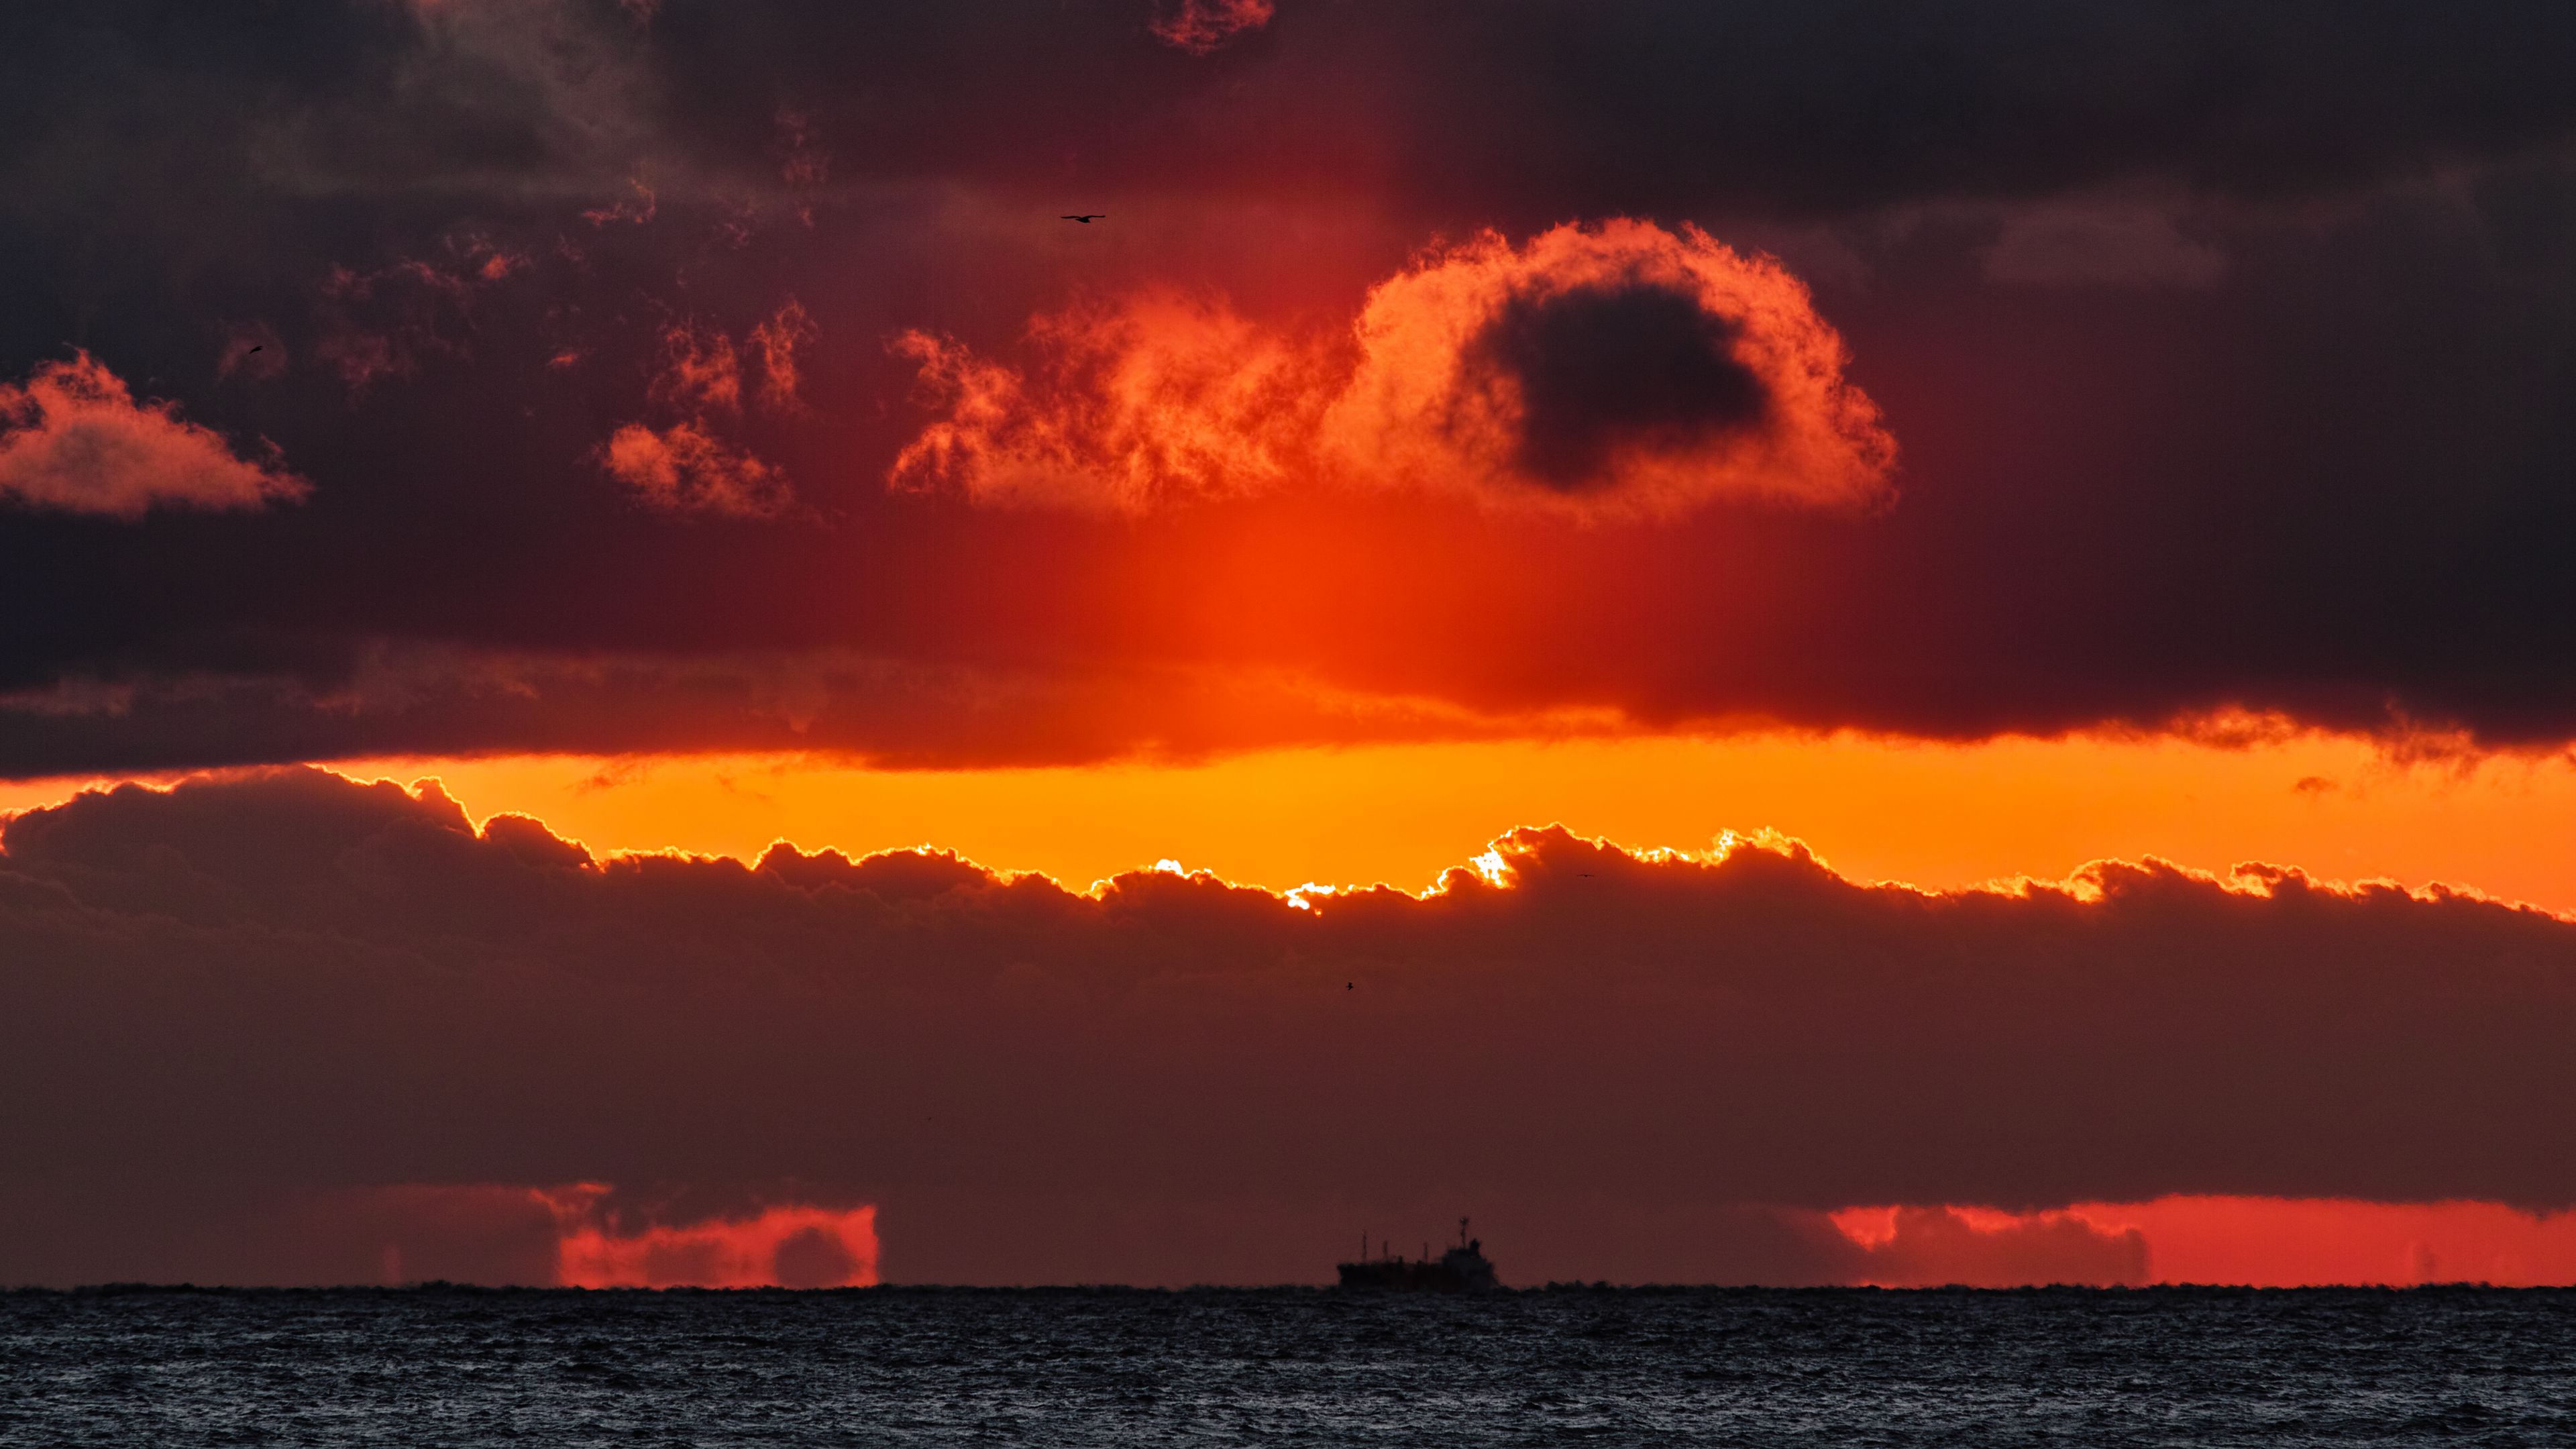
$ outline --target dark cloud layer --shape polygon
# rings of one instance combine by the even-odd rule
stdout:
[[[2540,0],[2474,0],[2433,10],[2395,0],[2246,7],[2181,0],[2106,9],[2044,3],[1823,5],[1312,0],[1296,5],[1020,0],[976,7],[673,0],[640,14],[617,1],[287,0],[224,18],[169,0],[111,0],[13,14],[8,136],[17,208],[142,219],[154,199],[118,193],[144,179],[214,198],[232,188],[385,194],[618,184],[638,159],[698,186],[750,172],[781,182],[792,154],[837,180],[962,182],[1008,188],[1288,187],[1302,194],[1356,192],[1526,227],[1581,214],[1757,205],[1831,211],[1951,197],[2047,194],[2148,175],[2247,194],[2316,192],[2434,161],[2492,156],[2564,139],[2576,113],[2559,78],[2576,22]],[[1176,33],[1227,43],[1173,47]]]
[[[1518,1277],[1803,1281],[1950,1274],[2001,1245],[1931,1213],[1866,1253],[1817,1214],[1849,1203],[1985,1203],[2013,1209],[2184,1193],[2576,1203],[2565,1043],[2576,1024],[2576,925],[2463,896],[2331,891],[2267,867],[2225,885],[2153,865],[2095,865],[2068,886],[1934,895],[1852,884],[1801,853],[1742,845],[1716,863],[1634,856],[1553,830],[1518,832],[1424,899],[1382,889],[1307,903],[1169,873],[1123,876],[1095,899],[937,855],[594,859],[529,819],[498,817],[478,835],[445,797],[295,771],[91,796],[9,821],[0,863],[0,1091],[14,1104],[0,1166],[0,1281],[164,1274],[328,1275],[401,1205],[384,1194],[498,1190],[484,1247],[420,1245],[413,1264],[528,1262],[529,1187],[615,1182],[633,1214],[717,1215],[767,1200],[874,1204],[891,1279],[1312,1281],[1363,1226],[1404,1239],[1472,1211]],[[2020,1227],[2019,1271],[2109,1281],[2140,1276],[2136,1239],[2042,1218]],[[300,1247],[280,1225],[324,1220],[340,1201],[349,1223]]]
[[[1020,187],[1076,178],[1098,185],[1289,186],[1306,195],[1363,189],[1489,221],[1537,225],[1577,214],[1746,204],[1823,211],[1949,196],[2045,193],[2147,175],[2253,194],[2312,191],[2447,157],[2489,154],[2563,138],[2576,117],[2556,69],[2576,41],[2576,24],[2553,6],[2520,0],[2430,10],[2396,1],[2242,7],[2202,0],[2105,8],[2044,3],[1774,5],[1647,0],[1603,6],[1536,0],[1319,0],[1284,7],[1269,25],[1200,68],[1135,43],[1138,6],[1111,0],[1065,7],[1028,1],[954,18],[907,7],[768,6],[755,21],[720,7],[671,6],[658,25],[675,43],[656,64],[682,106],[717,113],[753,84],[796,89],[876,175],[959,176]],[[1063,85],[1067,70],[1112,87]]]
[[[1658,726],[1754,718],[1955,738],[2258,709],[2344,729],[2460,728],[2497,745],[2556,745],[2576,735],[2576,605],[2560,555],[2575,526],[2576,173],[2568,158],[2576,19],[2541,3],[2064,6],[1345,3],[620,4],[613,0],[283,0],[236,15],[160,0],[115,0],[0,17],[0,386],[22,389],[81,358],[247,458],[224,498],[304,496],[260,511],[47,512],[0,487],[0,774],[445,749],[818,745],[912,763],[1057,759],[1366,735],[1364,699],[1405,734],[1488,731],[1571,706]],[[1120,298],[1157,297],[1200,328],[1167,388],[1238,424],[1309,356],[1244,340],[1340,338],[1388,284],[1496,226],[1508,246],[1621,216],[1781,255],[1850,356],[1831,369],[1881,408],[1903,468],[1839,491],[1893,505],[1810,517],[1740,490],[1680,488],[1691,507],[1653,521],[1488,516],[1494,496],[1283,498],[1258,430],[1150,441],[1216,480],[1153,522],[985,514],[885,486],[899,455],[954,411],[909,335],[1030,375],[1071,317],[1113,342]],[[1539,298],[1482,346],[1535,425],[1495,462],[1547,498],[1598,499],[1600,462],[1630,442],[1727,435],[1728,369],[1650,289]],[[673,337],[736,357],[737,400],[672,389]],[[1041,697],[1082,703],[1007,727],[962,701]],[[1209,692],[1329,699],[1262,718]],[[790,364],[792,407],[747,380]],[[97,497],[173,496],[130,478]]]

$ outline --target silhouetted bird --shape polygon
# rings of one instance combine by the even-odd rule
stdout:
[[[254,345],[243,355],[247,355],[259,352],[263,350],[263,345]]]
[[[1095,220],[1104,218],[1106,214],[1069,214],[1059,218],[1087,224]]]
[[[1346,983],[1346,990],[1355,990],[1355,983]]]

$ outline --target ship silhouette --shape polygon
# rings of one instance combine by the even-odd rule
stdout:
[[[1494,1266],[1481,1252],[1481,1241],[1468,1236],[1469,1219],[1459,1219],[1459,1242],[1435,1261],[1429,1256],[1427,1244],[1421,1257],[1409,1260],[1381,1248],[1379,1256],[1370,1256],[1367,1236],[1363,1234],[1361,1259],[1338,1264],[1339,1283],[1342,1288],[1442,1292],[1462,1292],[1494,1289],[1500,1287]]]

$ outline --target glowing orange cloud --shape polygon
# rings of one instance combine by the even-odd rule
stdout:
[[[1437,252],[1373,289],[1346,337],[1286,335],[1245,319],[1220,300],[1149,291],[1036,319],[1028,334],[1037,365],[1027,371],[980,357],[952,339],[907,331],[893,345],[919,365],[923,397],[945,412],[898,455],[888,479],[899,490],[953,490],[978,503],[1141,511],[1169,501],[1328,483],[1460,493],[1487,505],[1595,515],[1673,514],[1717,498],[1752,498],[1819,507],[1865,506],[1885,495],[1897,448],[1870,399],[1844,379],[1845,348],[1798,281],[1768,257],[1744,257],[1699,231],[1618,218],[1593,227],[1561,226],[1518,246],[1491,232]]]
[[[977,356],[954,341],[915,331],[897,338],[895,349],[920,365],[923,392],[948,412],[900,452],[890,476],[895,486],[915,492],[955,487],[976,503],[1140,511],[1178,499],[1269,491],[1304,473],[1332,374],[1321,351],[1256,326],[1218,301],[1150,290],[1108,306],[1081,306],[1031,323],[1031,341],[1045,360],[1035,378]]]
[[[663,365],[648,385],[652,401],[693,415],[714,411],[737,413],[742,404],[741,361],[732,340],[723,333],[677,322],[664,328],[662,335]]]
[[[1272,0],[1181,0],[1177,7],[1151,24],[1150,29],[1155,36],[1169,44],[1198,55],[1211,53],[1242,32],[1266,25],[1275,12]]]
[[[746,518],[774,517],[786,507],[790,494],[788,481],[778,468],[714,435],[699,422],[683,421],[658,430],[638,423],[619,427],[600,454],[604,468],[650,507],[667,512],[698,512]]]
[[[2576,1283],[2576,1213],[2536,1213],[2489,1201],[2398,1203],[2355,1200],[2177,1194],[2137,1203],[2083,1203],[2052,1211],[2018,1213],[1962,1206],[1848,1208],[1827,1215],[1837,1230],[1865,1255],[1853,1280],[1890,1287],[1958,1285],[2006,1287],[2057,1282],[2136,1286],[2154,1283],[2281,1287],[2479,1282],[2512,1287]]]
[[[799,410],[797,348],[815,333],[810,315],[791,298],[769,319],[752,328],[740,346],[723,333],[680,322],[663,329],[661,366],[647,389],[650,403],[676,420],[659,427],[641,421],[620,426],[598,452],[599,464],[648,506],[662,512],[701,513],[742,518],[775,518],[793,502],[792,484],[783,471],[723,437],[718,420],[738,417],[744,408],[746,366],[760,375],[755,397],[768,412],[791,413]]]
[[[181,419],[169,402],[136,401],[126,383],[84,351],[71,360],[41,363],[23,386],[0,382],[0,500],[38,509],[135,519],[156,506],[206,510],[242,510],[305,497],[310,485],[272,465],[243,460],[217,432]]]
[[[717,1218],[681,1225],[650,1225],[623,1233],[601,1219],[598,1205],[610,1190],[601,1184],[585,1184],[539,1195],[559,1218],[556,1281],[567,1287],[839,1287],[875,1285],[879,1255],[873,1206],[836,1210],[804,1205],[776,1205],[747,1216]]]

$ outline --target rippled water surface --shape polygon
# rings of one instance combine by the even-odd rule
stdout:
[[[1817,1445],[2576,1443],[2576,1292],[2486,1290],[1935,1293],[1552,1290],[1467,1299],[1347,1296],[1317,1291],[915,1290],[660,1294],[418,1289],[405,1291],[0,1294],[0,1444],[1189,1444],[1472,1445],[1545,1443]]]

